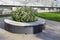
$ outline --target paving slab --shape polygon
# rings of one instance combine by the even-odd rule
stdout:
[[[60,40],[60,22],[50,21],[51,20],[46,20],[46,24],[45,27],[46,27],[44,31],[42,33],[34,34],[18,34],[9,32],[4,29],[4,19],[6,18],[0,18],[0,40]],[[11,17],[6,17],[9,18]]]

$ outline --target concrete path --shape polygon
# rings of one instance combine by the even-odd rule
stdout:
[[[46,20],[46,28],[42,33],[34,34],[18,34],[9,32],[5,30],[4,29],[4,21],[2,21],[6,18],[0,18],[0,40],[60,40],[60,22],[58,22]],[[10,18],[10,17],[9,16],[9,18]]]

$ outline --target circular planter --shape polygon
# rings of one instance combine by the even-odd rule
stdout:
[[[42,32],[42,31],[45,27],[45,20],[40,18],[38,18],[38,21],[25,23],[26,22],[18,22],[8,19],[6,19],[4,20],[5,24],[5,29],[8,31],[16,33],[21,33],[25,34],[23,33],[28,34],[33,34],[37,33]]]

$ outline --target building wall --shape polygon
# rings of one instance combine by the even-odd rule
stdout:
[[[10,14],[12,11],[12,7],[0,7],[0,14]]]
[[[16,10],[16,7],[0,7],[0,14],[10,14],[11,12]],[[49,8],[42,7],[44,8],[37,8],[37,11],[40,12],[55,12],[58,11],[56,12],[60,11],[60,8],[52,8],[54,9],[47,7]]]
[[[58,8],[52,8],[54,9],[47,7],[49,8],[43,8],[45,9],[39,8],[37,8],[37,11],[40,12],[59,12],[60,10],[60,8],[56,9]]]

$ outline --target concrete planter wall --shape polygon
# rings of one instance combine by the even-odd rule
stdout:
[[[6,19],[4,20],[5,24],[5,29],[8,31],[16,33],[29,34],[33,34],[37,33],[42,32],[42,31],[45,27],[45,20],[40,18],[39,17],[38,21],[26,23],[22,22],[17,22],[12,20]]]

